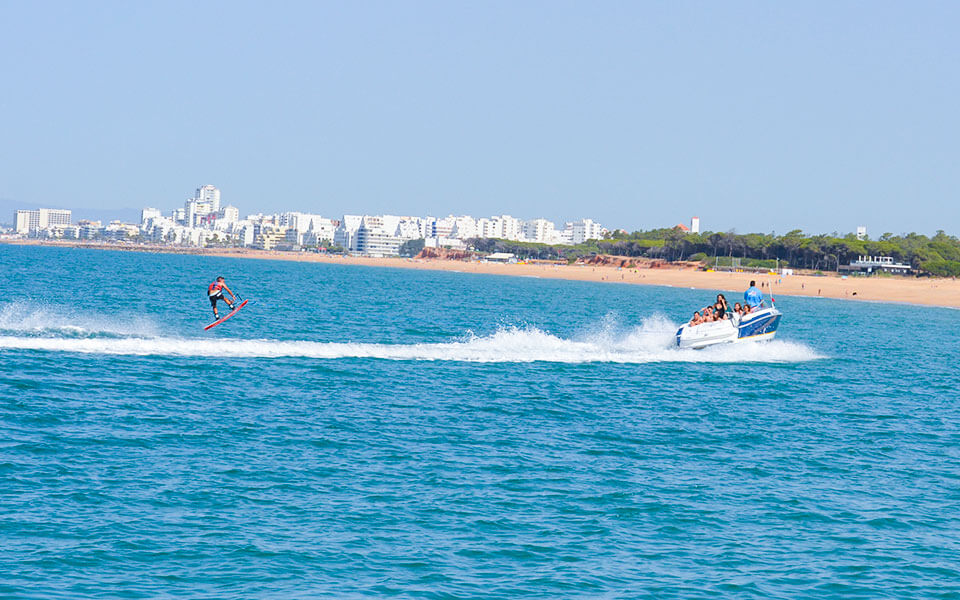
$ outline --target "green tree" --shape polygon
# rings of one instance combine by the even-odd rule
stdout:
[[[399,248],[399,255],[403,257],[412,257],[417,255],[425,248],[425,240],[422,238],[406,240]]]

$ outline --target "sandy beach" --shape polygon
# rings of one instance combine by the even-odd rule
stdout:
[[[267,251],[250,249],[208,249],[126,245],[22,241],[6,241],[6,243],[145,252],[191,254],[195,255],[367,266],[450,271],[469,273],[548,278],[625,284],[658,285],[718,291],[742,292],[754,278],[767,294],[818,297],[871,302],[891,302],[960,308],[960,280],[939,278],[889,277],[851,277],[843,279],[834,274],[819,276],[804,274],[781,277],[776,275],[701,271],[693,268],[654,268],[622,269],[602,266],[529,263],[509,264],[430,259],[380,258],[329,255],[306,252]]]

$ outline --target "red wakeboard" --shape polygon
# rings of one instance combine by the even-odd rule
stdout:
[[[247,304],[248,300],[243,300],[240,304],[236,306],[232,311],[219,319],[211,323],[204,327],[204,330],[208,330],[220,324],[229,319],[233,316],[241,309]]]

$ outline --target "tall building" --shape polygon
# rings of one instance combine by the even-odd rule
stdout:
[[[866,239],[867,235],[867,230],[865,226],[858,226],[856,232],[856,236],[858,240],[862,240]]]
[[[220,190],[214,186],[208,184],[198,188],[195,193],[195,199],[201,202],[208,203],[210,204],[212,208],[211,212],[218,212],[220,209]]]
[[[184,225],[188,227],[197,227],[205,218],[208,222],[216,219],[215,214],[220,212],[220,190],[212,185],[205,185],[197,188],[194,198],[188,198],[184,204]],[[208,218],[212,213],[214,215],[213,219]]]
[[[700,233],[700,219],[697,215],[691,218],[691,222],[690,231],[695,234]]]
[[[17,233],[27,234],[54,226],[65,225],[71,225],[72,213],[70,210],[53,209],[37,209],[33,210],[16,210],[14,217],[14,225]]]
[[[148,207],[141,210],[141,224],[145,224],[151,219],[161,218],[162,214],[160,210],[155,208]]]

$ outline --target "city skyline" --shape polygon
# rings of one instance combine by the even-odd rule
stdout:
[[[599,220],[633,231],[695,214],[721,231],[827,231],[864,224],[872,231],[960,231],[955,143],[960,123],[954,108],[960,89],[953,67],[959,57],[960,5],[841,4],[828,6],[603,4],[594,6],[529,3],[374,5],[292,3],[276,8],[230,3],[132,5],[108,1],[97,11],[63,1],[46,4],[7,3],[4,21],[15,24],[0,43],[7,84],[0,119],[6,138],[0,149],[0,196],[21,203],[121,210],[160,203],[176,194],[181,181],[216,180],[239,209],[348,211],[359,206],[374,213],[514,213],[574,219],[587,205]],[[183,43],[187,31],[206,31]]]
[[[467,215],[439,217],[405,216],[386,214],[345,214],[339,218],[324,217],[320,214],[295,211],[249,214],[241,219],[238,207],[222,202],[221,191],[213,184],[203,184],[181,206],[166,210],[144,206],[136,223],[112,221],[105,225],[99,221],[80,219],[74,225],[71,210],[43,208],[15,210],[13,230],[16,235],[42,239],[58,239],[134,241],[165,245],[254,247],[263,250],[300,250],[306,248],[337,247],[345,251],[364,255],[389,256],[400,254],[405,243],[423,239],[421,246],[465,248],[470,239],[497,239],[571,246],[603,238],[609,231],[588,217],[566,223],[559,230],[554,222],[543,218],[524,220],[504,214],[477,218]]]
[[[53,205],[42,206],[34,204],[11,202],[0,197],[0,215],[26,211],[64,211],[74,214],[74,221],[92,221],[106,223],[140,224],[146,211],[156,211],[158,217],[165,211],[152,206],[117,210],[124,215],[115,217],[89,216],[90,210]],[[610,232],[623,231],[627,233],[675,228],[694,233],[744,233],[773,234],[796,230],[796,228],[783,231],[739,231],[735,229],[725,230],[702,228],[700,216],[693,215],[685,218],[681,215],[676,222],[656,224],[640,229],[629,229],[615,225],[603,228]],[[405,218],[473,218],[472,214],[450,212],[416,216],[411,213],[400,211],[374,214],[360,210],[349,210],[339,216],[385,216]],[[243,219],[288,214],[321,215],[311,210],[242,211],[231,202],[224,205],[236,215],[233,220],[239,220],[241,214],[247,214]],[[829,231],[804,231],[805,234],[853,235],[858,239],[871,239],[867,227],[862,224],[848,229],[841,227]],[[567,224],[578,219],[555,219],[542,215],[534,217],[522,215],[516,219],[523,222],[542,221]],[[892,231],[874,232],[872,240],[884,235],[905,235],[909,233],[931,234],[941,231],[953,236],[951,231],[937,230],[933,232],[896,232]],[[209,188],[214,191],[216,198],[214,206],[219,210],[221,190],[209,183],[198,187],[195,193],[200,194],[202,189]],[[16,214],[9,224],[14,229],[19,229]],[[91,212],[110,214],[111,210],[95,209]],[[174,213],[180,211],[182,215],[174,220],[184,220],[183,209],[174,209]],[[6,223],[0,216],[0,229]],[[495,216],[513,217],[513,215],[504,214]],[[186,219],[192,222],[192,216]]]

